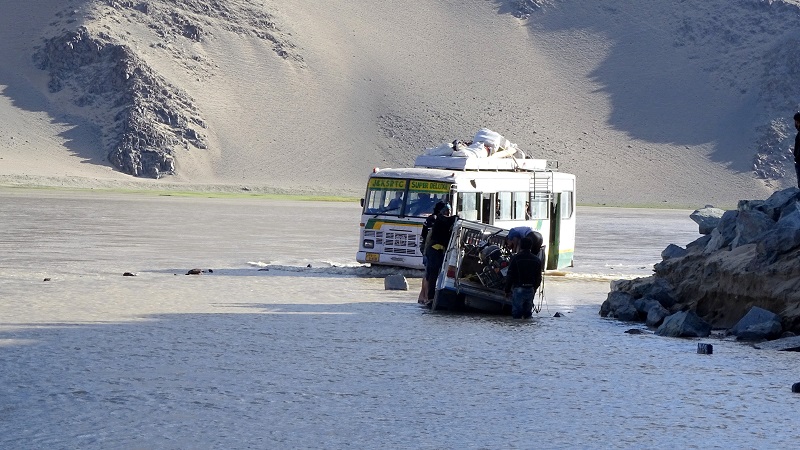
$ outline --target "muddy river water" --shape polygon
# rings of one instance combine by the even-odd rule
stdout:
[[[579,208],[575,269],[565,277],[546,276],[544,310],[528,322],[487,315],[432,313],[416,305],[420,279],[408,274],[411,291],[384,291],[383,272],[354,263],[359,213],[358,204],[1,190],[0,205],[0,448],[18,448],[790,448],[797,445],[800,397],[789,389],[799,378],[797,353],[762,351],[729,340],[714,340],[714,355],[697,355],[697,341],[623,333],[634,325],[599,318],[598,311],[612,278],[647,275],[668,243],[683,245],[700,236],[687,211]],[[193,267],[213,270],[198,276],[183,275]]]

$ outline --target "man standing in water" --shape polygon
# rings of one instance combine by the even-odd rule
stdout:
[[[451,208],[449,204],[445,204],[436,218],[427,236],[425,254],[427,258],[426,267],[426,276],[428,285],[427,302],[429,304],[433,301],[436,289],[436,282],[440,271],[444,261],[444,251],[448,245],[453,225],[458,216],[451,216]]]
[[[427,236],[435,221],[441,211],[446,205],[445,203],[440,201],[434,206],[433,213],[427,217],[425,222],[423,225],[420,237],[421,249],[423,256],[423,266],[425,266],[427,272],[428,261],[427,263],[426,244]],[[422,284],[420,293],[418,297],[418,303],[427,304],[428,300],[428,278],[427,273],[422,278]]]
[[[799,131],[795,138],[795,143],[793,151],[796,173],[798,180],[798,186],[800,189],[800,112],[796,112],[794,116],[794,122],[795,128]]]
[[[533,240],[525,236],[520,242],[520,251],[511,258],[508,268],[505,289],[506,297],[512,297],[512,317],[516,319],[525,318],[531,318],[534,296],[542,281],[542,263],[538,257],[532,253]]]

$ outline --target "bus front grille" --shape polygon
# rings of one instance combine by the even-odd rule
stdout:
[[[371,231],[365,230],[364,237],[374,239],[376,246],[380,245],[384,245],[384,253],[402,255],[416,255],[418,251],[418,239],[417,235],[409,233]]]

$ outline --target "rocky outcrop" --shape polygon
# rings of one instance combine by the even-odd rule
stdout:
[[[691,312],[715,329],[726,329],[734,327],[732,331],[741,339],[773,339],[788,331],[796,333],[800,331],[800,189],[790,188],[775,193],[766,200],[740,201],[736,210],[725,211],[710,233],[687,245],[683,252],[673,250],[662,252],[663,261],[654,266],[654,275],[650,277],[616,281],[612,285],[612,290],[600,310],[601,316],[629,320],[646,321],[655,307],[662,307],[671,314],[664,319],[664,323],[670,322],[674,314]],[[636,301],[648,305],[646,315],[636,309]],[[657,309],[647,326],[656,326]],[[647,298],[655,299],[657,303],[640,301]],[[740,323],[747,313],[750,319]]]
[[[107,7],[116,10],[127,10],[135,14],[136,19],[145,23],[168,42],[181,38],[185,38],[195,42],[201,42],[213,36],[215,31],[222,29],[239,35],[257,38],[271,43],[273,51],[280,57],[303,65],[303,57],[298,53],[296,45],[289,38],[290,34],[283,31],[277,24],[278,20],[266,10],[265,5],[261,2],[250,0],[181,0],[177,1],[153,0],[143,1],[121,0],[101,0]],[[182,57],[179,53],[175,55]]]
[[[544,7],[553,3],[553,0],[514,0],[509,2],[515,16],[522,18],[526,18]]]
[[[38,67],[50,73],[49,90],[54,94],[66,89],[78,107],[91,106],[108,113],[97,118],[104,131],[104,141],[110,162],[121,171],[132,175],[158,178],[162,175],[174,173],[174,150],[179,146],[206,149],[205,139],[199,131],[206,126],[188,95],[154,72],[126,46],[113,41],[105,34],[93,35],[84,26],[48,40],[36,52],[34,59]]]
[[[303,66],[303,59],[287,36],[276,24],[276,19],[266,11],[264,5],[245,0],[232,0],[227,2],[195,0],[167,1],[95,0],[81,12],[68,6],[69,23],[84,24],[47,39],[36,50],[33,56],[36,67],[49,73],[48,90],[61,101],[72,102],[103,134],[103,150],[112,166],[129,175],[157,178],[176,171],[177,151],[205,150],[208,145],[205,133],[207,125],[191,96],[171,83],[146,63],[127,42],[126,36],[100,24],[107,16],[118,22],[119,11],[126,11],[126,20],[143,24],[159,38],[150,48],[170,53],[170,59],[190,73],[209,75],[216,64],[196,52],[186,53],[186,40],[199,44],[213,37],[213,31],[223,30],[269,42],[276,56]],[[60,18],[66,16],[63,12],[55,15]]]

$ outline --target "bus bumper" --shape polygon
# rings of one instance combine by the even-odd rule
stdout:
[[[361,251],[358,251],[355,259],[360,263],[368,263],[374,265],[395,266],[416,269],[424,269],[422,262],[422,256],[400,255],[391,255]]]

